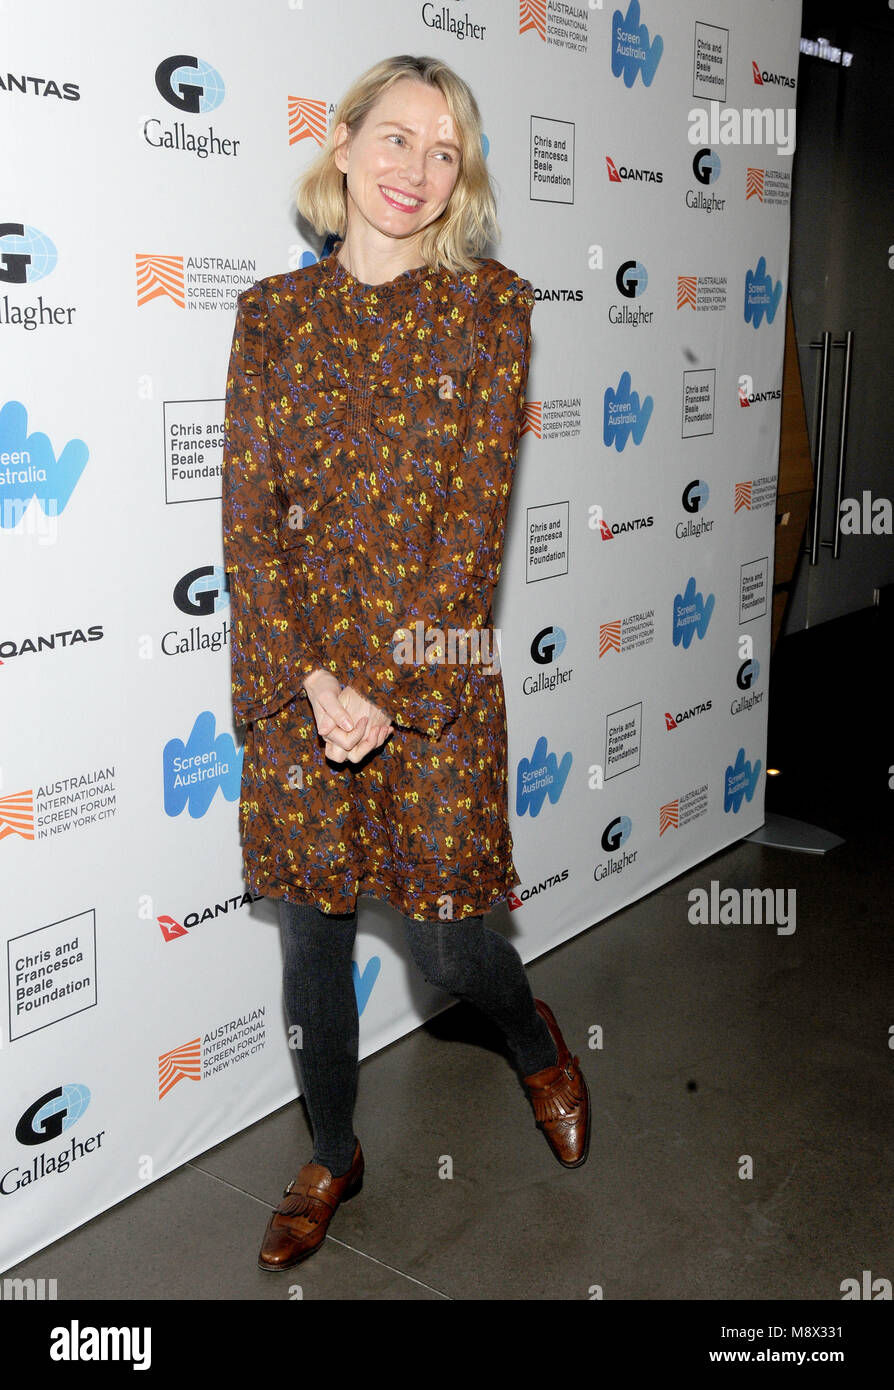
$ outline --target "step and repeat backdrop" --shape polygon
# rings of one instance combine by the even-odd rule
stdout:
[[[229,0],[124,6],[105,0],[36,2],[8,10],[0,87],[5,170],[0,236],[0,701],[0,844],[5,1006],[0,1023],[0,1267],[6,1268],[299,1094],[283,1009],[276,905],[245,893],[237,822],[242,749],[229,704],[230,615],[221,543],[221,466],[226,373],[237,293],[262,277],[310,264],[329,247],[303,237],[291,201],[296,177],[318,151],[343,91],[363,70],[392,53],[432,54],[448,61],[477,93],[503,234],[491,253],[536,286],[526,415],[495,615],[510,722],[511,823],[521,881],[492,917],[530,961],[760,826],[763,814],[774,530],[800,4],[773,0],[627,0],[625,7],[546,0],[390,0],[385,8],[357,0]],[[402,1035],[450,1001],[414,973],[394,911],[362,897],[355,964],[363,1056]]]

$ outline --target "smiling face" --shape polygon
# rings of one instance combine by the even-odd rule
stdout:
[[[380,238],[412,239],[443,214],[457,181],[461,163],[460,139],[442,92],[436,87],[403,77],[380,97],[352,138],[344,122],[335,130],[335,163],[347,176],[348,231],[380,243]]]

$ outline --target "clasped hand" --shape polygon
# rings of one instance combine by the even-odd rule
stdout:
[[[318,732],[325,741],[325,756],[333,762],[341,763],[347,760],[357,764],[373,750],[381,746],[394,728],[389,716],[349,685],[342,688],[337,678],[330,672],[320,668],[306,678],[304,686],[312,707]]]

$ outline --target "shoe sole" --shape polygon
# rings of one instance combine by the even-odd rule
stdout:
[[[323,1239],[315,1246],[298,1254],[287,1262],[272,1264],[265,1264],[258,1258],[257,1267],[264,1272],[279,1272],[293,1268],[317,1253],[325,1242],[326,1236],[325,1233]],[[339,1207],[356,1195],[363,1189],[363,1175],[351,1188],[345,1190],[339,1202]],[[339,1208],[337,1208],[327,1224],[327,1235],[329,1227]]]

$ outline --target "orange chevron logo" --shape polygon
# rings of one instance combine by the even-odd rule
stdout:
[[[158,1061],[159,1101],[182,1079],[201,1080],[201,1039],[197,1037],[188,1043],[159,1056]]]
[[[34,822],[33,789],[27,791],[0,798],[0,840],[14,834],[26,839],[34,840]]]
[[[735,484],[734,509],[734,514],[743,508],[751,511],[752,501],[752,482],[748,481]]]
[[[136,258],[137,290],[137,307],[141,307],[158,296],[169,296],[179,308],[185,308],[184,262],[183,256],[146,255],[137,253]]]
[[[322,147],[327,134],[326,101],[288,96],[288,105],[289,145],[294,144],[306,138],[312,138]]]
[[[755,195],[761,201],[763,201],[764,193],[764,178],[765,170],[756,168],[747,168],[746,175],[746,201]]]
[[[542,402],[525,401],[523,408],[522,425],[519,438],[528,432],[532,432],[538,440],[542,438]]]
[[[599,654],[600,658],[610,650],[620,651],[621,631],[621,619],[600,624],[599,635]]]
[[[666,830],[673,828],[679,828],[679,798],[674,800],[660,807],[659,814],[659,837],[663,836]]]
[[[688,305],[695,311],[696,307],[697,285],[697,276],[679,276],[677,291],[677,310]]]
[[[519,0],[519,35],[531,30],[536,31],[545,43],[546,37],[546,15],[547,5],[546,0]]]

